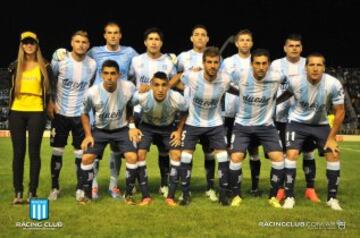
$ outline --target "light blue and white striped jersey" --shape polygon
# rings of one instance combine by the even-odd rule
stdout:
[[[77,61],[73,59],[73,58],[70,52],[68,57],[61,61],[53,59],[51,65],[56,81],[55,106],[59,114],[68,117],[80,117],[81,113],[81,107],[84,97],[85,93],[94,81],[96,70],[96,62],[91,58],[87,56],[81,61]]]
[[[156,72],[160,71],[165,72],[168,78],[172,78],[176,73],[176,68],[174,64],[171,60],[169,56],[165,54],[161,55],[159,58],[155,59],[149,57],[147,53],[142,54],[137,56],[132,59],[129,75],[136,78],[136,85],[139,89],[140,84],[145,84],[149,85],[151,79]]]
[[[223,62],[221,66],[221,71],[225,72],[231,75],[235,73],[236,71],[239,72],[246,71],[250,69],[251,65],[251,56],[250,56],[246,58],[241,58],[238,53],[233,55],[233,56],[226,58]],[[224,116],[227,117],[234,118],[238,109],[238,103],[239,97],[235,95],[226,92],[225,97],[225,109]]]
[[[184,72],[181,78],[182,81],[186,87],[185,91],[188,98],[189,104],[189,114],[185,124],[198,127],[212,127],[219,126],[223,124],[221,113],[221,107],[220,103],[222,97],[229,88],[230,84],[230,75],[223,73],[218,72],[217,77],[214,81],[210,82],[204,78],[204,70],[196,72],[190,70]]]
[[[324,125],[328,124],[327,115],[327,108],[329,104],[336,105],[344,104],[344,91],[342,86],[340,82],[335,78],[329,75],[324,73],[319,83],[313,86],[307,79],[307,75],[303,75],[297,76],[292,78],[289,82],[288,90],[294,94],[295,100],[295,104],[290,108],[289,115],[289,121],[295,121],[301,123],[313,125]]]
[[[288,86],[288,81],[292,79],[290,78],[292,77],[300,75],[305,74],[305,65],[306,59],[302,57],[301,56],[299,61],[295,63],[290,62],[285,56],[284,58],[278,59],[273,61],[270,67],[271,70],[276,70],[282,72],[282,73],[286,78],[285,80],[280,86],[277,93],[277,98],[281,95],[287,90]],[[276,106],[275,115],[275,121],[285,123],[288,121],[288,113],[291,106],[294,102],[294,98],[292,96],[290,99]]]
[[[95,59],[97,66],[97,73],[96,77],[95,84],[102,82],[101,73],[101,69],[102,65],[105,60],[112,60],[116,61],[119,65],[119,67],[121,75],[120,79],[123,80],[127,80],[129,72],[131,61],[133,57],[138,55],[138,54],[132,47],[124,46],[120,46],[120,48],[116,51],[111,51],[107,49],[106,45],[102,46],[98,46],[94,47],[89,50],[88,55],[94,59]]]
[[[177,71],[179,72],[183,72],[187,70],[190,70],[194,68],[199,68],[203,69],[203,61],[202,56],[203,58],[203,53],[196,52],[194,49],[191,49],[191,50],[180,53],[177,58],[178,61],[177,66]]]
[[[148,124],[158,126],[167,126],[173,123],[175,119],[176,113],[181,110],[182,112],[187,111],[187,105],[185,100],[183,96],[179,93],[173,90],[169,90],[165,99],[161,102],[156,101],[153,94],[153,90],[143,93],[136,92],[133,97],[132,102],[133,105],[139,104],[142,108],[141,120]]]
[[[95,122],[94,124],[96,128],[111,130],[118,129],[127,126],[128,122],[126,116],[126,107],[132,96],[135,92],[135,86],[131,82],[123,80],[118,80],[117,89],[111,93],[105,90],[103,86],[103,83],[92,86],[88,91],[86,95],[85,99],[83,103],[82,112],[84,114],[89,113],[92,109],[95,114]]]
[[[239,77],[234,78],[233,80],[238,86],[240,91],[239,102],[239,107],[236,116],[235,122],[243,126],[263,126],[274,125],[273,118],[275,107],[276,94],[279,86],[282,81],[284,77],[282,75],[279,71],[270,71],[270,69],[262,80],[258,80],[254,78],[252,69],[250,69],[242,72]]]

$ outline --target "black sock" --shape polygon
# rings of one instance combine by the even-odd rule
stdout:
[[[331,198],[336,198],[338,188],[340,177],[340,162],[338,161],[334,162],[327,162],[327,167],[326,174],[328,181],[328,195],[327,200],[329,200]]]
[[[294,187],[296,176],[296,161],[291,161],[287,159],[285,159],[285,187],[286,197],[294,197]]]
[[[257,158],[257,160],[253,160],[251,159],[249,160],[251,173],[252,189],[253,190],[257,190],[258,188],[259,182],[259,178],[261,165],[261,161]]]
[[[229,161],[225,161],[227,162],[219,162],[218,165],[218,169],[219,185],[221,190],[228,190],[229,188]]]
[[[82,187],[84,191],[86,197],[90,199],[92,198],[92,184],[94,176],[94,172],[93,165],[94,164],[86,165],[81,164],[81,171]]]
[[[150,195],[148,189],[148,178],[147,174],[146,161],[139,161],[137,162],[138,168],[138,177],[140,189],[143,197],[144,198],[150,197]]]
[[[126,191],[125,196],[130,196],[132,195],[132,191],[134,187],[138,172],[137,168],[137,164],[132,164],[126,163]]]
[[[76,172],[77,182],[76,189],[82,189],[81,186],[81,167],[80,169],[81,163],[81,158],[75,158]]]
[[[214,185],[215,169],[215,161],[214,157],[210,154],[205,154],[205,158],[204,165],[206,173],[207,186],[207,190],[212,189],[214,189]]]
[[[191,163],[185,163],[181,162],[180,169],[180,173],[182,184],[183,196],[188,197],[190,196],[189,191],[190,193],[190,188],[191,174],[192,166],[191,168]]]
[[[62,156],[52,155],[51,160],[51,171],[52,185],[53,190],[54,188],[59,189],[59,177],[62,166]]]
[[[314,158],[310,159],[305,159],[304,157],[303,162],[303,169],[305,176],[306,183],[307,188],[314,188],[315,177],[316,175],[316,167],[315,160]]]
[[[233,196],[241,196],[241,185],[242,173],[241,162],[239,163],[235,163],[231,161],[230,160],[229,178],[230,186],[232,190],[233,194]]]
[[[284,179],[284,162],[272,162],[272,165],[270,175],[270,183],[271,187],[270,189],[269,198],[274,197],[276,197],[278,189],[282,186]]]
[[[169,188],[168,198],[170,198],[174,199],[179,179],[179,175],[180,161],[171,161],[170,179]]]
[[[161,180],[161,186],[168,186],[169,174],[170,167],[169,163],[169,155],[159,155],[158,165],[159,165]]]

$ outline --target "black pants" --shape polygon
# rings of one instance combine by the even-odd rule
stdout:
[[[24,167],[24,163],[26,148],[26,132],[28,129],[29,139],[29,144],[30,170],[30,177],[29,192],[36,196],[36,191],[39,183],[40,167],[41,169],[40,151],[43,133],[46,122],[46,117],[44,112],[33,112],[11,111],[9,117],[9,126],[11,135],[13,150],[13,182],[15,193],[23,193],[24,188],[23,185]]]

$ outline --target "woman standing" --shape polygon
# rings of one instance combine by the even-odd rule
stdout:
[[[11,80],[9,124],[13,149],[13,183],[15,191],[15,198],[12,204],[21,204],[24,202],[23,197],[23,185],[24,163],[26,148],[26,131],[28,131],[29,142],[30,172],[30,179],[27,203],[33,197],[37,197],[36,192],[39,182],[39,177],[41,164],[40,157],[40,151],[43,133],[46,122],[46,114],[45,112],[50,93],[50,85],[52,74],[50,65],[43,58],[39,45],[39,40],[36,34],[28,31],[21,34],[17,60],[9,65],[9,70],[12,76]]]

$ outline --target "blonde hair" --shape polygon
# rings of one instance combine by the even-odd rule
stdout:
[[[23,72],[24,72],[25,60],[25,53],[23,49],[23,44],[24,43],[20,42],[17,60],[16,76],[15,83],[15,97],[19,96],[20,92],[21,81]],[[49,76],[46,68],[46,64],[47,64],[44,59],[41,52],[40,47],[37,43],[36,45],[37,47],[36,51],[35,60],[39,65],[41,73],[43,77],[43,83],[45,87],[46,91],[49,91]]]

